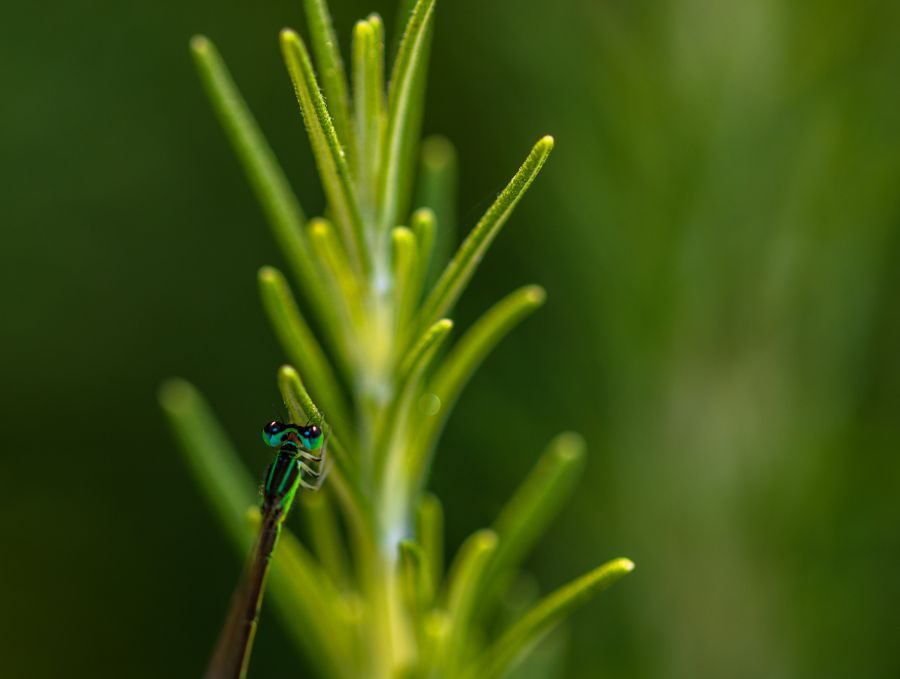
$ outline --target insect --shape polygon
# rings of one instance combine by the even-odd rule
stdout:
[[[276,457],[267,469],[261,489],[262,496],[260,533],[243,576],[232,597],[230,609],[205,676],[208,679],[223,679],[242,678],[246,674],[270,564],[283,524],[299,487],[314,491],[321,486],[330,468],[327,462],[325,435],[318,425],[303,426],[273,421],[264,426],[262,436],[266,444],[277,449]]]

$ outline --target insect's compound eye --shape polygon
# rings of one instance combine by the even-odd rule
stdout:
[[[262,437],[266,444],[273,447],[280,445],[280,438],[285,429],[284,424],[274,421],[265,425],[263,430]]]
[[[322,445],[322,429],[316,425],[311,425],[301,429],[301,436],[305,447],[310,450],[316,450]]]

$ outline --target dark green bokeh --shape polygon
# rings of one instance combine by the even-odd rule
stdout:
[[[425,131],[446,133],[458,146],[462,169],[459,215],[469,229],[541,133],[557,136],[557,152],[478,274],[457,315],[463,327],[499,296],[528,281],[548,287],[548,306],[503,345],[464,394],[438,456],[433,484],[447,507],[449,547],[489,521],[551,435],[567,427],[585,433],[591,453],[577,496],[529,563],[544,591],[615,555],[634,558],[639,570],[571,620],[566,677],[897,677],[899,502],[900,312],[900,10],[895,3],[767,0],[452,1],[439,6]],[[3,541],[0,640],[4,676],[196,676],[205,663],[240,565],[188,478],[157,410],[155,389],[167,375],[185,375],[206,392],[254,470],[265,466],[258,425],[278,412],[275,370],[282,360],[256,300],[255,272],[279,256],[191,68],[186,39],[200,31],[214,38],[311,213],[323,202],[275,35],[284,24],[303,28],[299,3],[280,1],[251,6],[110,3],[19,4],[6,10],[0,43],[3,234],[3,451],[0,463]],[[253,663],[256,676],[272,676],[300,662],[266,613]],[[332,0],[345,49],[352,21],[375,8],[393,25],[393,3]]]

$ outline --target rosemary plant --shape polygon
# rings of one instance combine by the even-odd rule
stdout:
[[[611,561],[544,598],[499,632],[495,613],[526,555],[579,475],[584,442],[568,432],[555,439],[492,526],[472,534],[445,569],[441,502],[425,490],[431,460],[451,408],[479,364],[510,330],[545,301],[542,288],[525,286],[494,305],[447,351],[443,351],[454,325],[448,316],[485,253],[544,164],[554,144],[551,137],[540,138],[516,174],[447,262],[455,166],[453,150],[445,140],[425,140],[419,161],[418,145],[435,0],[405,1],[400,16],[405,21],[386,80],[383,21],[375,14],[355,24],[348,80],[325,0],[304,0],[318,76],[305,41],[292,29],[281,32],[281,46],[327,199],[327,217],[308,219],[211,41],[195,36],[190,46],[204,86],[269,221],[304,303],[299,306],[283,273],[269,266],[260,270],[259,283],[264,308],[291,364],[279,369],[278,386],[293,422],[317,424],[326,430],[335,465],[322,493],[304,495],[301,509],[310,528],[306,546],[285,530],[274,563],[269,589],[289,631],[323,678],[463,677],[485,679],[504,676],[536,641],[574,608],[634,568],[626,558]],[[243,554],[252,542],[257,483],[246,472],[200,394],[186,382],[175,379],[162,387],[161,402],[190,466],[217,515]],[[410,215],[416,174],[420,191]]]

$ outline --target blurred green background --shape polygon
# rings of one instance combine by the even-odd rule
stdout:
[[[448,511],[448,547],[490,520],[549,438],[561,428],[584,432],[590,452],[585,479],[529,566],[545,591],[613,556],[630,556],[637,572],[579,612],[568,626],[564,677],[900,677],[900,497],[900,6],[896,2],[821,0],[452,0],[439,5],[425,128],[455,141],[461,160],[460,225],[470,229],[541,133],[557,136],[557,151],[477,276],[457,315],[464,327],[499,296],[526,282],[541,282],[550,292],[547,306],[506,342],[467,389],[446,434],[432,480]],[[213,642],[240,565],[182,466],[156,404],[156,388],[167,375],[184,375],[204,390],[253,469],[262,472],[268,457],[258,440],[258,426],[278,413],[275,371],[282,358],[257,302],[255,270],[280,258],[192,69],[186,40],[197,31],[215,39],[311,215],[321,210],[322,197],[275,35],[284,24],[304,28],[299,3],[125,3],[91,1],[6,6],[0,31],[2,248],[2,456],[0,460],[0,672],[7,677],[197,677]],[[254,676],[273,676],[299,664],[267,608],[254,657]],[[345,50],[353,20],[378,9],[393,26],[392,1],[331,0]]]

